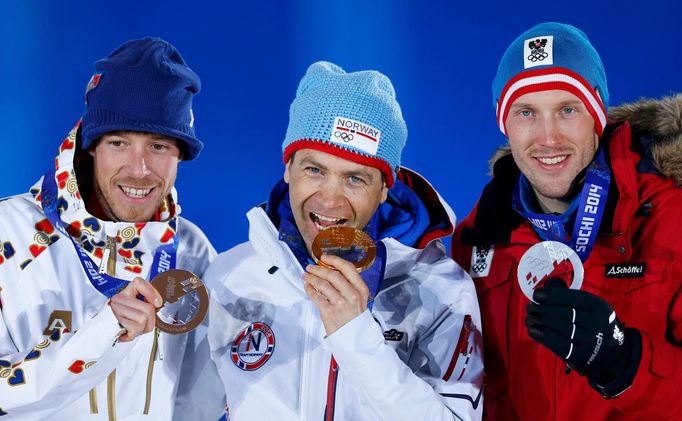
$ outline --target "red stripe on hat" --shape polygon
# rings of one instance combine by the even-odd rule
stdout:
[[[595,122],[595,125],[598,136],[602,135],[604,127],[601,125],[599,117],[596,111],[590,104],[589,100],[580,89],[568,83],[555,81],[539,84],[535,84],[526,86],[517,90],[509,97],[508,102],[509,106],[506,107],[501,121],[505,122],[503,132],[506,136],[506,122],[512,103],[521,96],[533,92],[552,90],[562,90],[572,93],[582,101]]]
[[[391,188],[394,183],[394,174],[388,162],[380,158],[366,156],[347,149],[342,148],[324,141],[309,139],[300,139],[289,144],[285,149],[283,155],[283,161],[286,164],[293,153],[302,149],[312,149],[327,153],[347,160],[379,169],[384,175],[387,188]]]
[[[377,139],[364,133],[356,131],[355,133],[359,135],[363,136],[375,142],[377,142]]]
[[[606,121],[606,112],[602,100],[586,79],[571,70],[560,67],[547,68],[531,70],[519,73],[506,84],[498,100],[496,113],[499,127],[503,134],[507,135],[505,126],[510,107],[517,98],[527,93],[551,90],[562,90],[567,91],[575,95],[584,103],[595,122],[597,133],[601,137]],[[543,81],[515,87],[518,83],[530,78],[537,78]]]

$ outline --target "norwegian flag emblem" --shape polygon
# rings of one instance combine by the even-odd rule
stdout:
[[[87,94],[91,91],[97,87],[102,76],[102,74],[101,73],[97,73],[92,76],[87,85],[85,93],[85,102],[87,106]]]

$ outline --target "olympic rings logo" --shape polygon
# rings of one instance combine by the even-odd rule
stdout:
[[[488,266],[487,263],[483,262],[479,263],[477,263],[472,266],[472,269],[474,273],[480,273],[484,271],[487,267]]]
[[[531,62],[542,61],[550,55],[546,52],[542,51],[543,52],[539,52],[531,54],[526,58]]]
[[[345,142],[347,143],[353,140],[354,138],[353,134],[348,133],[339,131],[337,131],[333,134],[336,138],[340,138]]]

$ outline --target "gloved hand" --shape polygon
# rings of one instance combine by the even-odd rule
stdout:
[[[525,323],[530,337],[548,348],[579,373],[587,377],[591,386],[607,397],[617,396],[631,385],[637,370],[641,354],[641,337],[637,329],[627,328],[616,318],[615,311],[606,301],[588,292],[568,289],[562,280],[554,278],[547,281],[545,285],[534,292],[533,298],[538,304],[528,303]]]

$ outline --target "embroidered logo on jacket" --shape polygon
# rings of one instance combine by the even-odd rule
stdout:
[[[264,365],[271,356],[275,347],[275,339],[274,334],[269,326],[261,322],[253,322],[238,334],[233,343],[231,349],[231,359],[236,366],[241,369],[247,371],[255,370]]]
[[[404,332],[399,331],[395,329],[390,329],[390,330],[383,332],[384,339],[387,341],[401,341],[404,335]]]
[[[646,264],[644,263],[635,263],[633,264],[618,264],[606,265],[605,270],[605,277],[610,278],[640,278],[644,276],[644,272]]]
[[[51,313],[47,325],[43,333],[45,336],[51,335],[56,332],[68,332],[72,331],[72,312],[64,310],[56,310]]]
[[[482,247],[477,246],[473,247],[472,251],[471,268],[469,272],[471,278],[484,277],[489,275],[491,265],[494,252],[494,245]]]

